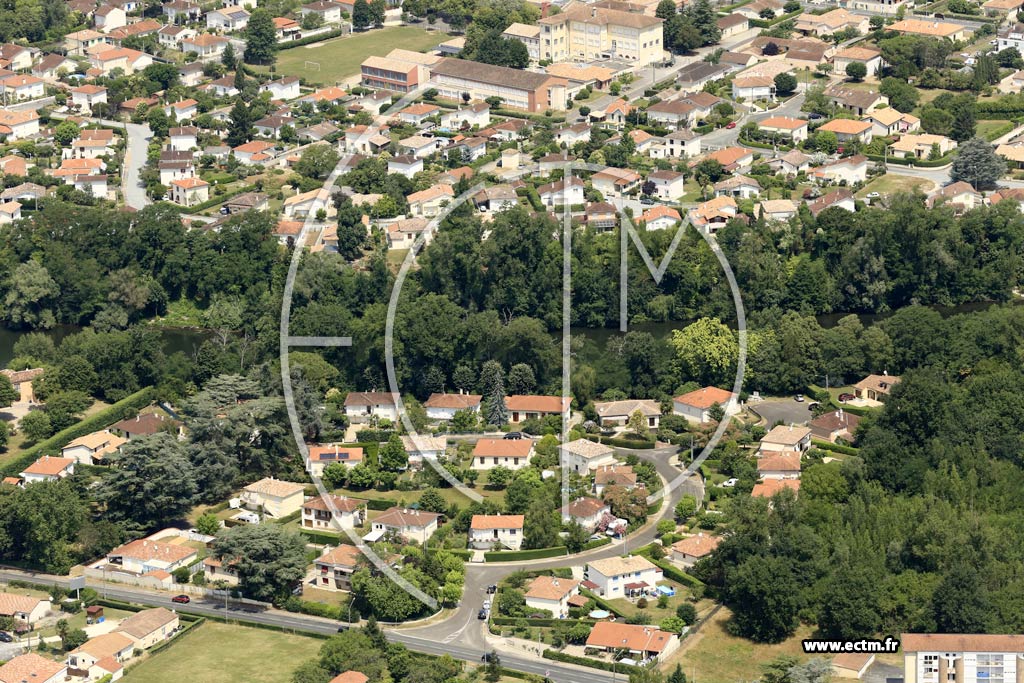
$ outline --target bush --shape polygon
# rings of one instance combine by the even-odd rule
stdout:
[[[565,546],[559,546],[555,547],[515,551],[493,551],[484,553],[485,562],[502,562],[556,557],[566,555],[568,551]]]
[[[677,606],[676,612],[676,616],[683,621],[684,625],[691,625],[696,622],[697,614],[695,606],[689,602],[684,602]]]
[[[617,662],[613,663],[607,661],[591,659],[586,657],[580,657],[549,649],[545,649],[543,653],[544,658],[562,662],[574,664],[607,671],[627,672],[634,671],[638,671],[638,667]]]

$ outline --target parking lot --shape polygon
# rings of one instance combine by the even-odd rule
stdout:
[[[770,398],[758,403],[749,405],[750,410],[762,417],[766,422],[768,428],[780,421],[785,424],[804,424],[812,418],[812,414],[808,407],[811,401],[806,399],[803,403],[795,401],[792,396],[783,398]]]

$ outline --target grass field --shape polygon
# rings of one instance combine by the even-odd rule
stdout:
[[[124,679],[129,683],[176,683],[187,680],[193,683],[219,683],[223,681],[245,681],[249,683],[278,683],[291,680],[292,674],[303,662],[316,656],[323,641],[315,638],[288,634],[262,629],[207,622],[182,637],[181,641],[129,669]]]
[[[863,199],[869,192],[877,192],[883,195],[905,192],[912,192],[916,189],[926,194],[935,188],[935,183],[927,179],[893,174],[887,174],[876,178],[867,184],[856,196]]]
[[[393,49],[400,48],[416,51],[427,51],[446,39],[448,35],[436,31],[430,32],[420,28],[404,26],[380,29],[282,51],[277,55],[277,73],[298,76],[312,82],[333,85],[348,77],[358,74],[362,62],[369,56],[384,56]],[[319,62],[319,70],[308,68],[306,62]]]

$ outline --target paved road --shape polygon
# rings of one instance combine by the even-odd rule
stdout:
[[[126,132],[127,143],[122,171],[122,191],[125,203],[132,208],[141,209],[152,202],[146,194],[145,188],[141,180],[141,172],[146,163],[149,140],[153,137],[148,124],[141,124],[125,123],[124,127]]]

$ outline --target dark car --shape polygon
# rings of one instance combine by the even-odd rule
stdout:
[[[489,594],[495,594],[497,589],[497,585],[496,584],[492,584],[487,586],[486,592]]]
[[[173,597],[171,601],[175,603],[186,604],[190,603],[190,597],[184,594],[180,594]]]
[[[852,400],[855,398],[855,395],[850,393],[843,393],[838,396],[838,400],[841,402],[844,402]]]
[[[514,431],[516,432],[510,432],[504,436],[504,439],[509,440],[519,440],[523,438],[522,432]]]
[[[821,114],[812,112],[808,114],[808,119],[811,120],[816,120],[824,118],[825,117]]]
[[[14,641],[14,638],[9,634],[5,632],[0,632],[0,642],[6,643],[10,643]]]
[[[485,609],[480,609],[478,613],[478,619],[481,620],[486,620],[487,618],[487,610]]]

